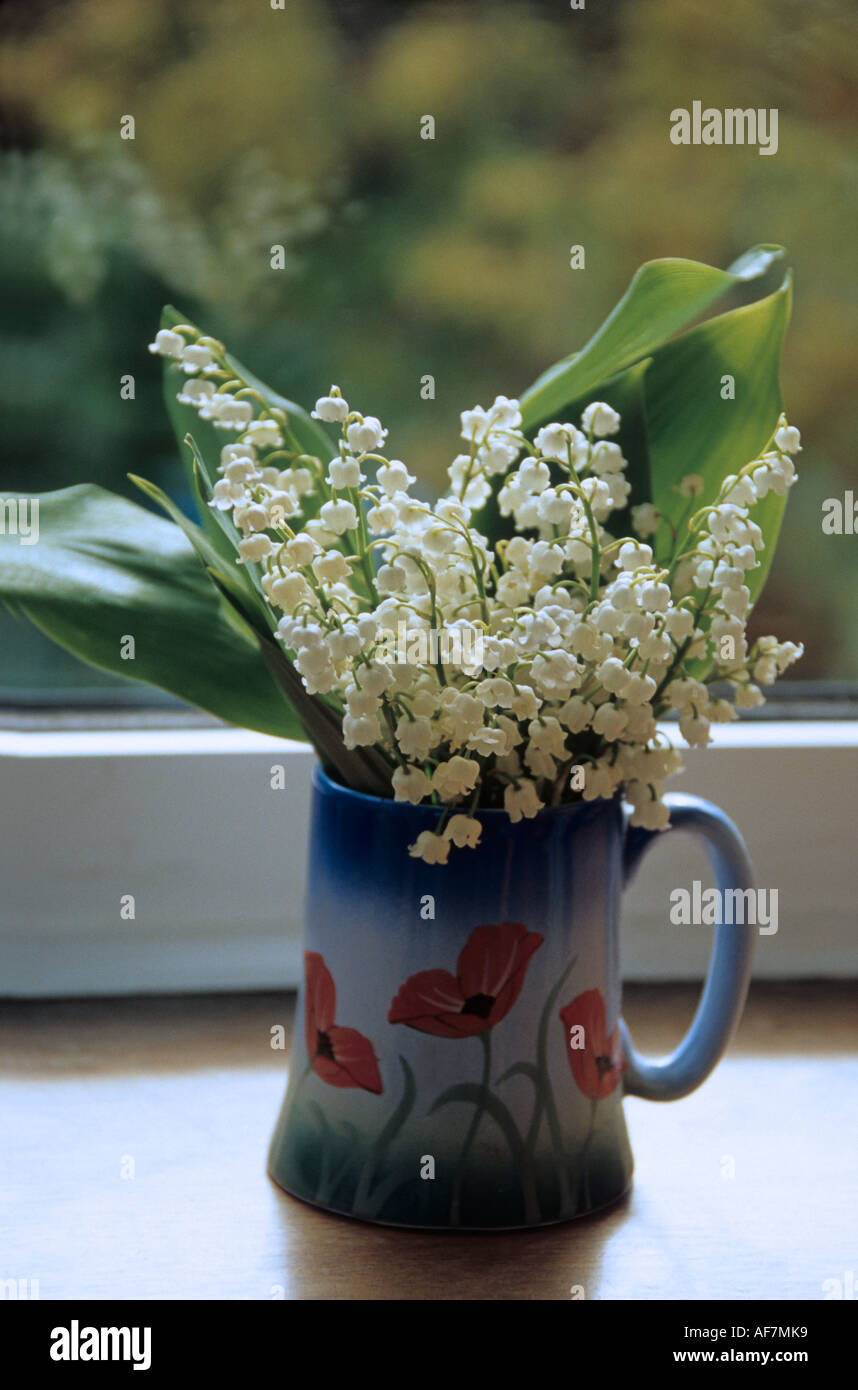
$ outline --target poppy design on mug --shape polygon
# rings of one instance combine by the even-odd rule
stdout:
[[[500,1023],[511,1010],[521,991],[529,961],[544,940],[540,934],[528,931],[520,922],[475,927],[459,955],[455,975],[443,969],[430,969],[413,975],[401,986],[390,1007],[387,1020],[392,1024],[403,1023],[419,1031],[449,1038],[464,1038],[483,1033]]]
[[[307,1051],[311,1066],[318,1076],[329,1085],[341,1088],[361,1088],[379,1095],[383,1089],[377,1060],[371,1041],[357,1030],[335,1024],[336,1004],[336,990],[333,978],[320,953],[305,952],[305,1031]]]
[[[568,1058],[573,1077],[580,1091],[591,1100],[595,1101],[611,1095],[618,1084],[624,1066],[617,1025],[608,1036],[607,1031],[605,1003],[600,989],[594,988],[580,994],[561,1010],[559,1016],[563,1023]],[[575,1046],[572,1032],[579,1029],[583,1035],[583,1047]]]

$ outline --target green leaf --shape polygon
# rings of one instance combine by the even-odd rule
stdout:
[[[673,507],[673,468],[664,464],[674,451],[662,448],[658,474],[653,463],[653,420],[660,429],[665,412],[687,402],[692,416],[702,404],[685,372],[683,359],[686,349],[694,351],[696,329],[668,341],[727,291],[766,273],[784,253],[781,247],[766,245],[750,249],[726,271],[688,260],[667,259],[648,262],[637,271],[625,295],[584,349],[549,368],[521,398],[523,427],[530,436],[549,419],[577,419],[590,401],[603,398],[620,413],[622,424],[617,439],[628,461],[627,476],[633,487],[627,508],[611,517],[609,528],[615,536],[630,532],[630,507],[651,500],[662,510]],[[491,542],[513,533],[513,521],[499,516],[496,498],[503,479],[495,479],[491,496],[474,521]],[[761,368],[774,357],[776,371],[779,341],[766,347]],[[752,456],[731,455],[723,472],[738,468]],[[742,448],[742,430],[733,430],[730,440]],[[689,462],[678,476],[701,469]],[[758,406],[760,419],[766,414],[765,401]],[[766,500],[767,513],[774,515],[776,508]],[[741,317],[746,310],[732,311]]]
[[[306,738],[303,728],[268,669],[256,637],[219,594],[181,529],[128,501],[92,485],[79,485],[39,496],[39,537],[37,545],[22,546],[16,536],[0,535],[0,598],[22,610],[47,636],[89,664],[162,688],[230,723],[279,737]],[[121,647],[124,636],[135,637],[134,660],[122,660]]]
[[[729,288],[765,273],[783,253],[780,247],[764,246],[751,249],[725,272],[691,261],[666,260],[647,263],[637,272],[625,296],[584,350],[549,369],[521,399],[524,427],[530,434],[547,419],[576,418],[591,399],[604,398],[620,412],[623,424],[618,440],[629,462],[630,506],[649,500],[676,526],[686,506],[675,487],[687,473],[697,473],[705,480],[701,504],[714,499],[725,476],[752,460],[767,443],[782,408],[778,377],[781,351],[791,307],[791,276],[771,295],[710,320],[666,341]],[[765,546],[759,566],[746,577],[753,600],[759,595],[771,566],[786,499],[771,494],[751,512],[764,535]],[[480,515],[479,523],[491,540],[507,533],[492,496]],[[674,546],[667,526],[656,537],[656,559],[666,562]],[[721,378],[728,374],[735,379],[735,399],[721,399]],[[610,519],[613,535],[629,530],[628,511]],[[648,357],[629,369],[629,359],[644,351]]]
[[[757,456],[773,432],[782,407],[779,379],[780,354],[791,311],[791,278],[788,274],[779,290],[770,296],[704,323],[655,353],[646,380],[646,403],[652,483],[652,501],[674,523],[686,505],[673,488],[687,473],[698,473],[705,483],[698,505],[714,500],[723,478]],[[770,567],[787,498],[771,494],[750,513],[763,532],[765,546],[759,567],[746,575],[753,600],[759,594]],[[727,374],[735,379],[735,399],[721,399],[721,378]]]
[[[520,399],[526,432],[549,420],[558,419],[567,406],[635,362],[652,353],[730,289],[764,274],[783,253],[781,246],[763,245],[750,249],[726,271],[687,259],[662,259],[644,263],[635,274],[625,295],[583,350],[564,359],[546,371]]]

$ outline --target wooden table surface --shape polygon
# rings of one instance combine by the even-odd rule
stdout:
[[[572,1285],[582,1285],[587,1299],[824,1299],[841,1280],[858,1295],[858,1065],[856,1059],[858,984],[803,983],[757,986],[729,1056],[700,1091],[673,1105],[625,1102],[637,1170],[633,1192],[606,1214],[532,1233],[426,1234],[372,1227],[317,1211],[281,1193],[264,1174],[265,1152],[285,1083],[285,1053],[270,1049],[271,1026],[291,1022],[292,1000],[283,994],[0,1003],[0,1296],[7,1280],[38,1281],[39,1298],[568,1300]],[[625,1013],[640,1046],[653,1053],[670,1050],[693,1011],[695,994],[687,986],[644,986],[627,989]]]

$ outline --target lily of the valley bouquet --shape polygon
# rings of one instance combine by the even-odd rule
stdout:
[[[95,489],[73,488],[46,498],[55,595],[25,578],[33,553],[3,547],[2,586],[47,632],[86,658],[133,675],[105,650],[111,622],[134,636],[146,677],[238,723],[286,735],[304,731],[333,776],[362,792],[437,807],[437,823],[417,835],[410,852],[433,864],[480,841],[479,809],[501,809],[515,822],[562,803],[625,795],[634,825],[661,830],[669,822],[661,788],[681,763],[661,721],[675,713],[683,742],[705,747],[711,726],[754,704],[802,649],[769,635],[749,643],[745,626],[769,563],[801,440],[782,412],[777,383],[778,354],[788,315],[789,287],[674,336],[720,293],[765,271],[780,252],[762,246],[723,272],[688,261],[655,261],[640,269],[624,299],[583,351],[552,368],[524,396],[464,410],[443,497],[429,502],[379,419],[332,385],[309,415],[256,381],[219,343],[169,309],[150,349],[164,359],[168,406],[183,442],[202,525],[194,526],[154,485],[135,480],[174,519],[169,524]],[[175,620],[167,652],[150,650]],[[94,526],[81,546],[88,513]],[[217,668],[225,644],[233,656]]]

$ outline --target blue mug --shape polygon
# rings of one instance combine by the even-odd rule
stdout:
[[[477,849],[453,850],[447,865],[428,865],[407,852],[421,830],[434,827],[438,811],[352,792],[319,770],[315,772],[305,926],[305,973],[299,999],[287,1092],[269,1151],[269,1173],[286,1192],[328,1210],[383,1224],[428,1229],[525,1229],[581,1216],[613,1203],[630,1187],[633,1163],[622,1106],[624,1094],[669,1101],[693,1091],[717,1064],[740,1018],[749,979],[753,938],[748,925],[717,924],[711,965],[695,1019],[678,1049],[666,1059],[640,1057],[620,1016],[619,912],[622,889],[658,833],[628,827],[620,798],[559,806],[513,825],[503,810],[477,812],[483,832]],[[715,807],[691,796],[669,796],[671,832],[688,831],[703,839],[721,892],[751,888],[753,871],[736,827]]]

